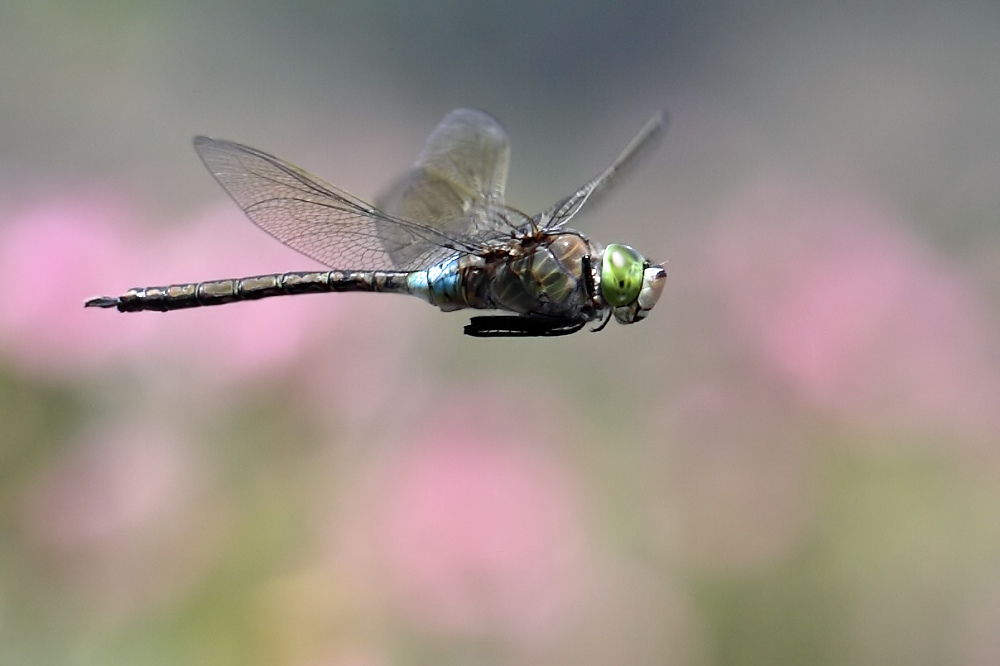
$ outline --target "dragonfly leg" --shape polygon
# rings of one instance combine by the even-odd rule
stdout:
[[[472,317],[464,329],[465,334],[474,337],[551,337],[567,335],[577,332],[585,325],[587,321],[541,316],[482,316]]]
[[[609,308],[606,315],[601,323],[596,327],[592,329],[591,328],[591,332],[599,332],[605,328],[610,321],[612,316],[612,312]]]

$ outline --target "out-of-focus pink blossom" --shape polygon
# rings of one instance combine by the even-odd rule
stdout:
[[[196,457],[173,433],[146,425],[141,428],[124,428],[96,433],[72,442],[63,454],[24,490],[20,523],[28,544],[71,583],[71,588],[102,613],[125,617],[138,609],[176,599],[194,584],[217,547],[218,526],[201,509],[203,471]]]
[[[347,311],[347,305],[338,293],[284,297],[165,313],[146,312],[127,315],[154,319],[162,347],[150,353],[204,369],[209,376],[232,381],[285,367],[299,361],[311,343],[321,343],[333,320]],[[156,285],[241,277],[282,272],[324,269],[318,263],[293,251],[254,226],[235,205],[225,203],[209,209],[186,224],[171,228],[155,248],[149,248],[151,260],[142,272],[130,278],[135,284]]]
[[[128,538],[175,511],[186,498],[186,484],[193,470],[184,450],[175,442],[161,434],[149,435],[137,431],[116,433],[77,443],[39,480],[30,497],[26,525],[36,540],[66,551],[101,548]]]
[[[572,615],[583,594],[586,562],[582,508],[572,475],[560,459],[543,451],[540,431],[527,422],[494,423],[487,427],[459,415],[427,428],[383,462],[367,480],[361,496],[367,499],[350,515],[348,540],[353,540],[359,560],[366,562],[397,609],[416,625],[436,633],[490,635],[531,642],[558,630]],[[455,400],[447,409],[455,415],[474,408],[476,400]]]
[[[25,373],[61,376],[92,370],[143,344],[152,331],[149,320],[123,320],[84,309],[83,302],[88,297],[104,293],[113,286],[123,284],[137,274],[142,263],[142,240],[137,219],[119,199],[105,193],[51,199],[22,208],[0,227],[0,314],[0,352],[6,361]]]
[[[415,321],[418,311],[429,318],[435,316],[434,310],[412,297],[383,294],[333,294],[333,298],[344,298],[342,308],[346,308],[346,315],[331,326],[327,338],[320,342],[314,361],[299,379],[303,403],[343,435],[352,428],[368,429],[389,408],[396,409],[418,382],[426,383],[427,379],[412,376],[410,359],[420,357],[420,352],[416,347],[418,325]]]
[[[703,609],[698,609],[693,597],[679,581],[663,575],[661,570],[631,559],[612,563],[612,567],[604,567],[596,581],[595,589],[583,612],[586,616],[569,641],[536,663],[600,666],[611,664],[656,664],[691,665],[712,663]]]
[[[667,407],[667,439],[672,442],[668,461],[660,468],[664,483],[657,485],[663,499],[655,504],[653,534],[659,534],[664,551],[675,552],[699,569],[751,570],[774,566],[796,552],[813,527],[816,485],[813,478],[813,450],[802,445],[802,435],[795,418],[771,394],[742,385],[706,383],[692,388]]]
[[[321,661],[317,666],[379,666],[385,662],[385,660],[373,654],[358,652],[341,655],[337,655]]]
[[[708,263],[732,313],[733,337],[745,341],[769,369],[788,382],[802,396],[820,407],[872,422],[951,427],[995,425],[995,405],[1000,403],[1000,381],[995,362],[997,349],[990,345],[981,310],[967,284],[905,231],[905,227],[889,213],[855,198],[795,191],[787,185],[773,184],[755,189],[735,201],[721,219]]]
[[[963,658],[959,663],[971,666],[989,666],[1000,662],[1000,633],[996,630],[1000,623],[1000,577],[995,569],[987,576],[983,576],[969,591],[968,608],[964,611],[960,630],[961,648]]]
[[[305,666],[381,666],[387,663],[384,657],[372,651],[366,651],[359,649],[343,649],[341,650],[331,650],[329,654],[316,658],[308,658],[300,662]]]
[[[126,362],[151,363],[164,362],[226,382],[286,367],[302,359],[310,343],[320,343],[332,320],[349,307],[339,295],[291,297],[166,313],[147,312],[122,314],[112,310],[84,309],[83,300],[94,295],[119,295],[131,287],[161,285],[319,268],[316,263],[294,252],[254,227],[235,206],[221,204],[188,222],[151,235],[123,203],[109,195],[85,195],[47,201],[24,209],[0,229],[0,278],[6,286],[0,293],[0,354],[22,372],[64,377]]]

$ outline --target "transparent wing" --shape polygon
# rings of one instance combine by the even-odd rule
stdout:
[[[506,131],[494,117],[483,111],[463,108],[452,111],[438,124],[427,140],[415,167],[436,174],[460,186],[477,197],[496,200],[502,203],[509,162],[510,149]]]
[[[497,120],[487,113],[472,109],[456,109],[448,114],[437,126],[428,139],[413,169],[378,201],[378,208],[393,216],[413,221],[440,231],[446,235],[486,241],[508,236],[511,228],[506,220],[510,211],[504,207],[504,192],[509,162],[509,143],[506,132]],[[400,247],[392,253],[392,260],[407,264],[413,256],[426,251],[420,242]]]
[[[194,147],[214,177],[255,224],[288,246],[332,268],[343,270],[416,270],[425,268],[459,252],[478,252],[482,247],[476,242],[386,214],[361,200],[312,176],[306,172],[264,152],[237,143],[200,136],[194,139]]]
[[[638,162],[641,155],[646,154],[657,145],[668,122],[666,111],[662,111],[652,117],[611,165],[603,172],[571,195],[535,217],[536,224],[544,230],[550,231],[562,227],[579,212],[588,203],[595,203],[610,190],[612,185],[625,173]]]

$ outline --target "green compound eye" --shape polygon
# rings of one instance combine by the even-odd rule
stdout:
[[[606,247],[603,257],[601,277],[601,292],[607,303],[613,307],[623,306],[632,302],[637,298],[642,285],[643,273],[645,260],[637,251],[627,245],[611,244]]]

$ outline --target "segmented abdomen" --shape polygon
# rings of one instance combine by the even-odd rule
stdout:
[[[408,273],[387,271],[323,271],[319,272],[296,272],[155,287],[133,288],[113,302],[119,311],[126,312],[148,310],[165,311],[223,304],[237,301],[261,299],[273,296],[323,292],[364,291],[409,293],[407,282]]]

